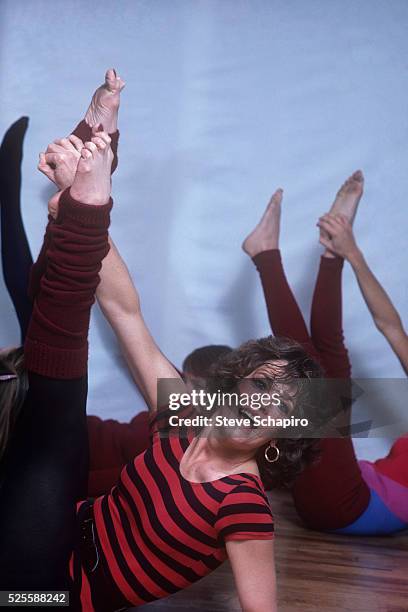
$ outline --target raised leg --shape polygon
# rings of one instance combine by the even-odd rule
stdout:
[[[102,122],[104,131],[109,133],[111,139],[110,146],[113,156],[111,170],[112,174],[118,166],[118,150],[119,132],[117,128],[118,114],[120,103],[120,93],[126,84],[116,73],[114,69],[108,69],[105,76],[105,81],[94,93],[84,118],[72,132],[74,139],[70,138],[75,148],[80,150],[78,140],[83,142],[91,141],[94,134],[94,128]],[[67,138],[53,142],[47,149],[46,154],[50,155],[52,160],[51,166],[47,164],[45,154],[40,154],[40,163],[38,167],[49,179],[56,183],[55,176],[55,167],[59,159],[66,158],[70,154],[69,149],[71,144]],[[49,244],[50,235],[48,226],[44,241],[44,245],[30,273],[29,293],[32,299],[38,291],[40,281],[46,265],[46,249]],[[56,218],[60,193],[54,195],[49,202],[49,210]],[[72,179],[67,172],[68,182],[65,186],[58,185],[59,190],[71,185],[76,171],[72,171]],[[75,169],[78,160],[74,155]],[[68,163],[67,167],[72,167],[72,163]],[[51,224],[52,218],[48,217]]]
[[[324,438],[318,442],[320,456],[316,464],[307,467],[296,480],[293,489],[293,496],[298,513],[309,527],[321,530],[342,529],[354,523],[366,510],[370,501],[370,491],[362,476],[355,453],[352,438]],[[342,294],[341,290],[343,259],[333,255],[327,249],[321,260],[312,303],[311,322],[311,331],[313,342],[318,351],[327,377],[339,380],[336,388],[344,397],[341,425],[346,428],[350,425],[351,405],[347,400],[350,395],[350,386],[351,366],[345,345],[342,327]],[[363,184],[362,173],[358,171],[347,180],[339,191],[332,207],[332,212],[341,212],[353,220],[362,194]]]
[[[31,316],[32,306],[27,290],[32,259],[27,237],[24,228],[21,212],[21,165],[23,153],[23,143],[28,124],[28,117],[22,117],[9,128],[5,135],[0,148],[0,208],[1,230],[1,246],[2,264],[4,280],[19,321],[21,340],[23,344]]]
[[[87,473],[87,466],[84,460],[87,445],[85,408],[87,386],[88,332],[90,315],[102,261],[108,252],[108,229],[110,208],[110,166],[112,159],[107,135],[101,134],[86,144],[71,191],[62,193],[58,217],[51,227],[52,239],[47,252],[47,265],[37,294],[24,348],[25,363],[29,376],[29,392],[0,469],[0,588],[11,589],[66,590],[70,583],[67,564],[76,540],[76,504]]]
[[[311,333],[313,343],[319,353],[327,377],[348,379],[351,375],[351,366],[347,350],[344,341],[342,322],[342,272],[344,260],[338,257],[332,258],[322,257],[317,278],[312,302],[311,317]]]
[[[289,337],[299,342],[312,357],[319,360],[319,356],[312,342],[301,312],[285,276],[279,246],[279,238],[282,194],[282,190],[277,190],[273,195],[260,222],[243,243],[242,248],[252,259],[259,272],[264,293],[268,315],[272,331],[275,336]]]
[[[342,214],[353,224],[357,211],[360,200],[363,194],[364,186],[364,177],[361,170],[357,170],[345,181],[337,193],[334,201],[330,209],[329,214],[330,215]],[[336,257],[330,250],[326,248],[323,256],[329,258]],[[327,237],[325,231],[321,229],[321,235]]]

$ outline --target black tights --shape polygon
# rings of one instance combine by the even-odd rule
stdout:
[[[33,262],[21,215],[21,204],[20,200],[21,184],[21,167],[23,142],[28,123],[28,117],[22,117],[9,128],[4,137],[0,149],[0,204],[2,264],[4,280],[14,306],[19,322],[21,334],[21,342],[23,343],[31,316],[32,304],[27,292],[30,268]]]
[[[76,502],[83,492],[83,487],[87,477],[86,466],[87,445],[86,412],[87,378],[68,380],[56,380],[30,373],[29,390],[22,413],[15,428],[9,450],[0,466],[0,590],[20,589],[31,590],[59,589],[70,590],[68,561],[75,544],[76,516]]]

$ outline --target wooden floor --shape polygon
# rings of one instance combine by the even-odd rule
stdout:
[[[408,531],[401,535],[386,537],[354,537],[330,535],[305,530],[297,518],[290,497],[286,493],[274,492],[271,502],[276,524],[276,536],[275,545],[279,595],[279,612],[408,612]],[[137,608],[137,612],[180,612],[188,610],[195,612],[237,612],[241,610],[236,595],[229,563],[225,563],[217,570],[191,587],[168,598]]]

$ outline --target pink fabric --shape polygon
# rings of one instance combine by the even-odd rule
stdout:
[[[377,470],[375,464],[368,461],[361,460],[359,463],[363,478],[367,485],[376,492],[387,507],[401,520],[408,523],[408,487],[402,485]]]

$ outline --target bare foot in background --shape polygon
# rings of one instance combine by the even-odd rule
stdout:
[[[364,177],[361,170],[357,170],[345,181],[337,193],[336,197],[329,212],[330,215],[336,215],[340,214],[347,218],[347,219],[352,225],[354,221],[359,203],[364,191]],[[320,237],[326,240],[331,238],[324,230],[320,229]],[[336,256],[327,249],[326,249],[323,255],[324,257],[333,258]]]
[[[352,225],[354,220],[359,202],[363,194],[364,186],[364,177],[361,170],[357,170],[345,181],[338,192],[330,210],[330,214],[341,214],[348,218]]]
[[[258,253],[265,251],[279,248],[280,221],[281,213],[281,205],[283,194],[283,189],[278,189],[272,196],[264,213],[260,221],[253,231],[248,236],[242,244],[242,248],[251,258],[255,257]]]

